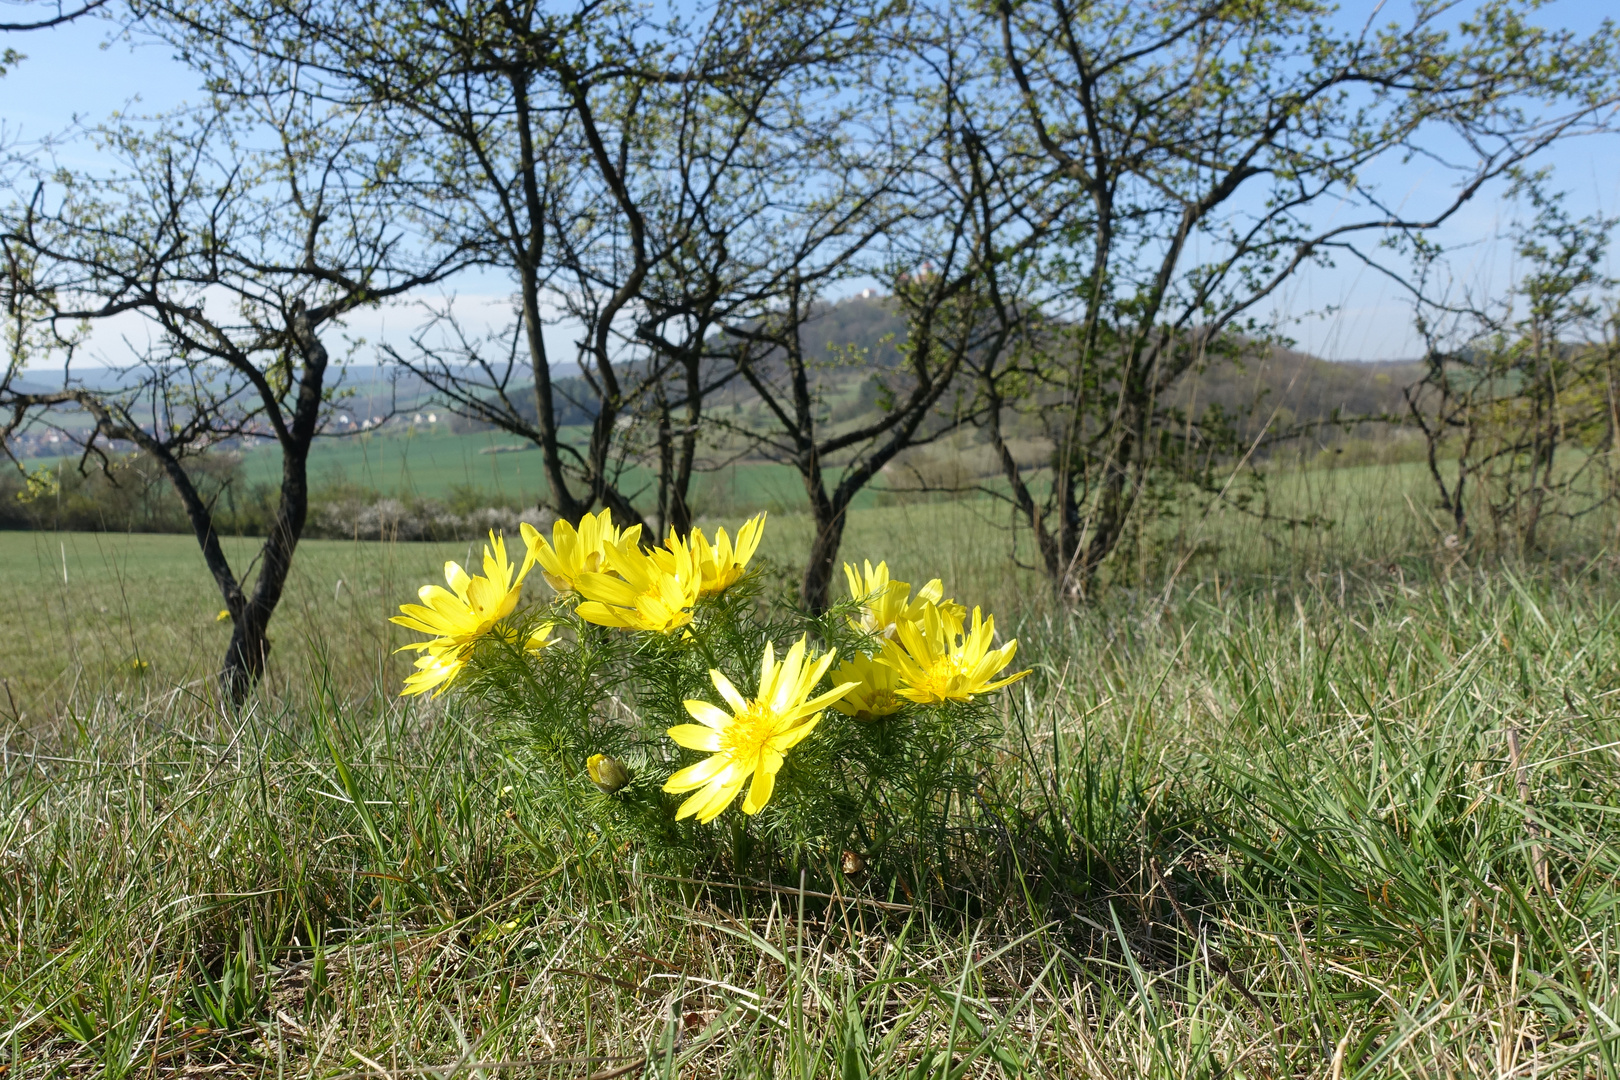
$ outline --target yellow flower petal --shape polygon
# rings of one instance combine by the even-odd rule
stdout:
[[[674,726],[666,730],[667,735],[680,746],[690,749],[711,753],[715,753],[721,749],[721,733],[711,726],[687,724]]]
[[[712,683],[725,701],[735,712],[739,713],[746,710],[747,706],[746,701],[730,680],[721,672],[711,669],[710,674]]]
[[[748,815],[757,814],[767,803],[774,789],[775,775],[774,770],[756,769],[742,808],[743,812]]]
[[[685,700],[684,706],[692,717],[713,731],[725,731],[732,722],[732,717],[711,703],[699,700]]]
[[[679,793],[692,790],[706,785],[720,772],[732,766],[726,758],[718,756],[712,756],[678,771],[666,781],[663,790],[670,793]]]

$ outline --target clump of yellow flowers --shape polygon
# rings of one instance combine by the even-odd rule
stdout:
[[[773,807],[768,826],[801,847],[818,836],[830,843],[861,834],[904,834],[892,823],[877,827],[865,818],[894,811],[909,797],[923,813],[936,794],[920,773],[943,741],[983,729],[991,713],[974,702],[1029,673],[1006,673],[1017,652],[1017,641],[996,642],[994,620],[947,598],[938,578],[917,589],[891,577],[886,563],[845,566],[850,599],[822,620],[763,603],[755,560],[767,518],[758,514],[735,531],[671,533],[657,547],[644,543],[641,525],[620,526],[604,511],[553,524],[550,537],[524,524],[525,555],[514,563],[502,537],[490,533],[479,575],[447,562],[444,586],[426,585],[391,621],[429,637],[402,647],[418,654],[402,694],[440,696],[450,689],[478,703],[480,713],[525,731],[537,774],[561,798],[583,798],[602,820],[670,843],[672,823],[690,818],[707,826],[737,802],[747,818]],[[551,592],[549,601],[523,606],[525,581],[536,567]],[[907,796],[872,794],[885,782]]]
[[[891,579],[885,562],[874,567],[868,562],[861,573],[847,563],[844,568],[853,598],[860,606],[850,625],[880,638],[879,651],[872,657],[858,656],[845,663],[834,676],[855,683],[853,692],[833,707],[857,719],[873,719],[895,713],[909,703],[967,702],[1025,677],[1028,670],[997,679],[1018,651],[1016,639],[993,649],[994,623],[974,607],[971,631],[965,630],[966,608],[944,597],[940,579],[931,580],[912,597],[910,583]]]

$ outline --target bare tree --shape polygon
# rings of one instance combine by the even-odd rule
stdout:
[[[781,34],[753,61],[717,80],[684,80],[670,114],[670,182],[652,203],[664,254],[644,284],[632,333],[649,351],[653,396],[639,411],[651,432],[660,524],[684,534],[692,523],[691,485],[699,460],[704,401],[741,374],[729,359],[724,329],[755,324],[798,284],[835,275],[871,234],[872,220],[897,166],[894,146],[875,138],[867,110],[880,93],[869,76],[882,61],[860,20],[882,11],[829,5],[792,27],[777,21]],[[830,92],[815,84],[837,78],[839,88]]]
[[[963,360],[986,342],[984,267],[1013,259],[1052,218],[1032,228],[1017,154],[992,155],[961,91],[985,77],[986,59],[959,19],[900,21],[901,8],[869,3],[719,3],[697,20],[653,24],[643,10],[593,4],[552,12],[495,0],[453,9],[436,4],[399,13],[379,2],[337,9],[222,0],[199,6],[148,5],[149,19],[215,51],[222,70],[273,50],[319,69],[332,96],[385,108],[402,143],[431,148],[428,169],[395,181],[421,199],[421,215],[489,239],[485,257],[518,285],[518,325],[482,338],[465,333],[449,307],[394,358],[423,377],[460,412],[532,441],[543,451],[551,507],[569,517],[601,504],[634,522],[653,501],[660,529],[690,527],[692,479],[705,433],[722,452],[748,446],[801,471],[818,529],[803,588],[813,606],[823,605],[852,498],[901,451],[941,430],[935,412]],[[809,373],[825,359],[804,354],[801,330],[821,299],[862,274],[885,280],[910,322],[903,372],[888,381],[892,407],[851,430],[827,427]],[[754,427],[704,413],[705,397],[734,380],[767,405]],[[547,353],[547,322],[577,328],[573,373]],[[588,419],[589,434],[571,438],[560,418]],[[978,107],[1006,119],[1006,98]]]
[[[1015,340],[1026,317],[1027,255],[1061,218],[1060,204],[1051,199],[1050,167],[1008,140],[1009,103],[988,93],[986,58],[953,12],[911,19],[891,47],[900,73],[881,89],[890,126],[874,139],[887,146],[894,166],[880,177],[864,175],[848,185],[843,204],[858,209],[865,232],[823,263],[817,278],[803,273],[817,263],[810,248],[791,261],[802,276],[789,279],[781,300],[750,324],[725,326],[731,361],[759,402],[755,423],[728,422],[729,431],[767,458],[792,465],[804,482],[815,530],[800,590],[812,611],[826,608],[849,511],[857,495],[907,450],[928,444],[969,418],[968,406],[959,398],[958,375],[971,365],[993,365]],[[828,284],[857,277],[879,281],[888,307],[905,328],[896,343],[897,364],[873,365],[871,356],[837,348],[816,356],[807,345],[807,331],[824,310]],[[852,380],[871,384],[875,409],[853,418],[836,417],[828,407],[827,392],[847,389]]]
[[[228,0],[192,5],[161,1],[140,6],[148,25],[193,49],[220,71],[291,59],[319,70],[333,99],[382,108],[400,144],[422,152],[421,167],[392,181],[418,201],[419,215],[482,240],[486,264],[510,275],[516,290],[517,322],[508,332],[479,338],[462,332],[448,310],[394,358],[426,379],[459,412],[530,440],[542,450],[551,507],[568,517],[604,504],[629,521],[643,518],[629,467],[646,448],[627,444],[637,421],[655,416],[659,523],[683,530],[690,522],[689,490],[704,392],[702,347],[718,323],[760,306],[782,277],[782,267],[752,258],[760,237],[796,208],[792,182],[850,106],[839,99],[884,7],[868,3],[721,3],[692,20],[678,15],[657,23],[641,7],[587,2],[563,10],[498,0],[455,6],[434,2],[405,9],[377,0],[335,7]],[[546,326],[566,326],[578,335],[567,356],[552,356]],[[560,420],[583,410],[589,431],[577,437]],[[559,400],[559,377],[573,378],[574,400]]]
[[[1523,197],[1532,217],[1513,226],[1510,236],[1515,256],[1525,270],[1508,294],[1487,303],[1431,295],[1426,279],[1417,284],[1418,327],[1428,345],[1423,378],[1404,390],[1411,420],[1425,436],[1428,466],[1441,509],[1450,517],[1456,543],[1466,542],[1476,531],[1472,510],[1482,510],[1495,540],[1531,553],[1544,547],[1548,521],[1586,516],[1620,496],[1613,456],[1620,417],[1620,314],[1614,306],[1615,281],[1601,272],[1617,220],[1599,215],[1575,219],[1558,196],[1543,191],[1543,174],[1519,175],[1513,193]]]
[[[1009,89],[1021,103],[1028,142],[1051,162],[1075,196],[1073,215],[1046,254],[1045,335],[1003,365],[980,369],[984,418],[993,439],[1012,429],[1038,432],[1051,451],[1040,463],[1002,453],[1006,485],[1038,543],[1045,572],[1061,595],[1079,597],[1121,542],[1144,491],[1195,455],[1202,432],[1170,406],[1183,375],[1278,330],[1259,305],[1302,268],[1347,259],[1400,275],[1381,242],[1433,233],[1489,183],[1561,137],[1606,129],[1616,100],[1614,27],[1607,24],[1591,38],[1531,25],[1532,2],[1488,0],[1464,14],[1455,3],[1420,3],[1405,22],[1340,30],[1316,3],[1253,4],[1236,0],[1169,0],[1156,4],[997,0],[986,7],[982,33],[999,46]],[[1373,179],[1407,193],[1409,160],[1450,177],[1449,185],[1426,180],[1408,207],[1389,202]]]
[[[265,633],[287,580],[309,507],[307,465],[311,446],[322,434],[346,357],[333,354],[333,338],[346,316],[441,279],[467,264],[471,250],[402,228],[374,179],[380,162],[368,115],[320,108],[290,80],[278,91],[146,127],[125,123],[100,132],[124,166],[101,177],[40,168],[33,187],[4,213],[5,284],[14,347],[0,392],[7,438],[45,410],[76,408],[88,413],[81,464],[104,457],[111,443],[130,444],[158,461],[178,494],[234,626],[220,676],[224,694],[239,703],[263,673],[270,645]],[[282,466],[277,511],[252,566],[233,569],[220,543],[212,510],[186,463],[215,445],[266,441],[279,447]],[[148,337],[133,357],[104,372],[65,366],[60,387],[46,392],[20,386],[22,365],[43,346],[59,348],[67,359],[84,347],[80,325],[133,314],[143,320]]]

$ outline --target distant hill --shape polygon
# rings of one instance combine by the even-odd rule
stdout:
[[[1421,364],[1410,361],[1373,362],[1353,361],[1330,361],[1290,349],[1274,348],[1262,359],[1214,365],[1208,371],[1188,373],[1177,386],[1173,402],[1181,408],[1217,404],[1230,413],[1249,416],[1249,429],[1255,432],[1268,421],[1280,427],[1329,421],[1332,417],[1397,416],[1405,413],[1402,390],[1422,376]]]
[[[1405,412],[1401,389],[1417,380],[1422,370],[1416,362],[1328,361],[1294,350],[1275,348],[1243,363],[1221,362],[1180,379],[1168,403],[1198,412],[1214,404],[1238,419],[1239,428],[1255,434],[1268,422],[1283,430],[1292,425],[1319,426],[1316,442],[1333,443],[1343,434],[1325,425],[1333,417],[1399,415]],[[878,409],[878,375],[893,371],[901,361],[906,325],[888,297],[860,296],[822,306],[804,329],[805,352],[816,361],[815,375],[832,424],[856,424],[872,417]],[[388,428],[404,433],[426,418],[414,415],[436,407],[444,431],[467,434],[489,430],[487,425],[451,415],[424,381],[396,366],[350,365],[338,375],[336,418],[339,432],[371,428],[390,415],[398,417]],[[558,369],[553,384],[561,427],[590,425],[599,410],[591,385],[570,365]],[[756,394],[738,378],[706,402],[705,411],[748,427],[770,423]],[[17,440],[13,450],[26,457],[46,457],[75,452],[71,441],[40,429]],[[74,379],[98,389],[118,389],[132,377],[106,368],[74,368]],[[509,396],[523,419],[533,425],[536,413],[531,380],[508,387]],[[43,391],[62,385],[62,370],[27,371],[23,387]],[[1040,431],[1022,423],[1012,434],[1039,454]],[[87,426],[88,417],[63,416],[68,430]],[[1360,432],[1364,437],[1383,438],[1381,426]]]
[[[1266,422],[1279,426],[1323,424],[1333,417],[1400,415],[1405,410],[1401,390],[1422,374],[1417,362],[1329,361],[1292,349],[1272,348],[1245,362],[1214,362],[1206,370],[1191,372],[1178,382],[1169,404],[1198,411],[1216,404],[1229,414],[1246,418],[1241,426],[1256,432]],[[906,325],[887,298],[862,296],[826,305],[805,325],[804,346],[808,357],[822,361],[815,371],[834,423],[854,423],[877,409],[875,375],[892,370],[901,362]],[[588,423],[597,415],[596,398],[587,381],[576,375],[553,382],[562,426]],[[706,403],[706,410],[746,419],[751,410],[760,409],[757,395],[741,380],[733,380]],[[536,418],[530,382],[509,391],[520,412],[531,424]],[[761,366],[770,374],[769,358]]]
[[[1257,424],[1272,419],[1280,425],[1325,421],[1332,417],[1395,415],[1405,412],[1401,389],[1421,377],[1421,365],[1411,361],[1374,362],[1325,360],[1297,350],[1272,348],[1245,362],[1218,362],[1179,380],[1171,404],[1198,409],[1215,403],[1231,414],[1254,416]],[[817,371],[826,384],[866,383],[875,372],[893,368],[900,361],[906,326],[885,297],[859,297],[830,305],[807,325],[805,335],[806,354],[840,362]],[[732,392],[734,398],[746,404],[753,396],[743,387]],[[871,395],[862,395],[871,408]]]

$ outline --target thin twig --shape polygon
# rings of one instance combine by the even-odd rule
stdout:
[[[625,1065],[591,1074],[586,1080],[609,1080],[635,1072],[645,1067],[647,1059],[643,1057],[634,1060]]]
[[[351,1049],[350,1054],[371,1066],[366,1069],[340,1074],[329,1080],[362,1080],[367,1077],[401,1078],[419,1076],[446,1077],[472,1071],[530,1069],[624,1061],[628,1064],[590,1075],[586,1080],[605,1080],[632,1072],[645,1064],[645,1056],[630,1058],[620,1056],[600,1055],[558,1058],[523,1059],[507,1061],[465,1061],[439,1066],[426,1065],[394,1069],[385,1068]]]
[[[174,993],[180,984],[187,958],[183,955],[177,965],[174,976],[166,990],[158,1012],[158,1022],[148,1069],[148,1078],[155,1078],[159,1056],[159,1049],[169,1015],[169,1006]]]
[[[570,968],[556,968],[552,970],[557,974],[562,974],[589,979],[615,986],[628,991],[638,993],[646,989],[643,985],[614,977]]]

